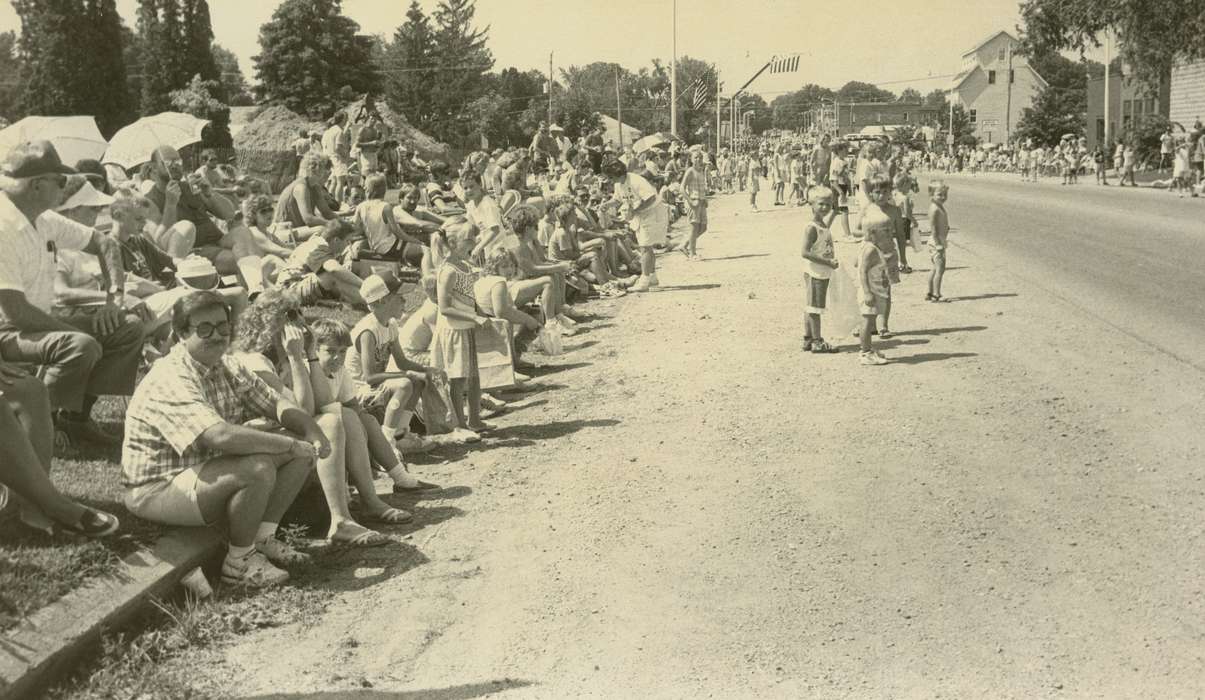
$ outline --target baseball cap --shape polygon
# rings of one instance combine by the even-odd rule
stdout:
[[[81,185],[76,188],[72,182],[68,184],[67,190],[76,189],[56,210],[64,211],[84,206],[93,207],[102,207],[109,206],[114,202],[114,198],[96,189],[89,180],[80,175],[71,175],[72,180],[78,179],[82,181]]]
[[[391,294],[391,290],[385,280],[379,275],[374,274],[366,277],[360,288],[360,294],[364,301],[369,304],[377,302],[387,297]]]
[[[190,255],[177,263],[176,276],[182,286],[194,290],[203,291],[216,289],[220,280],[217,270],[209,259],[200,256]]]
[[[0,168],[0,174],[12,178],[31,178],[51,174],[73,174],[77,171],[63,163],[52,142],[45,140],[36,140],[20,144],[9,151]]]

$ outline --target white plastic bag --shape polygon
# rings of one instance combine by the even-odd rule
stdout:
[[[563,350],[563,342],[560,326],[554,323],[550,323],[543,326],[539,332],[537,340],[545,355],[552,356],[556,356],[562,354]]]

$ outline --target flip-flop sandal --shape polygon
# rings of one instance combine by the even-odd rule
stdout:
[[[827,354],[839,352],[838,349],[831,346],[825,341],[823,339],[814,341],[811,351],[813,353]]]
[[[328,538],[328,542],[333,545],[342,545],[354,547],[367,548],[383,546],[388,544],[392,541],[382,533],[366,528],[361,533],[351,537],[340,537],[337,531],[335,535]]]
[[[396,508],[390,507],[378,513],[366,513],[363,517],[364,521],[393,525],[411,522],[414,518],[412,514],[404,510]]]
[[[117,517],[108,513],[86,508],[78,523],[73,524],[55,523],[58,528],[69,533],[94,538],[101,538],[112,534],[118,530],[120,523]]]
[[[879,333],[879,337],[884,340],[892,338],[894,334],[888,330],[884,330]]]
[[[472,426],[468,426],[468,430],[472,431],[480,435],[488,434],[493,431],[497,430],[497,426],[492,424],[482,423],[481,425],[476,427]]]
[[[393,493],[398,494],[411,494],[443,490],[441,486],[431,483],[419,480],[416,486],[411,487],[407,487],[395,484],[393,488]]]

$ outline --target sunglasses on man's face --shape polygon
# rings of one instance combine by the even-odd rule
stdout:
[[[194,332],[200,339],[210,339],[216,331],[221,337],[230,337],[233,329],[229,321],[223,321],[215,324],[207,322],[200,323],[193,327]]]
[[[34,179],[41,181],[47,181],[55,183],[55,186],[61,189],[67,185],[68,179],[66,175],[62,174],[51,174],[47,175],[39,176]]]

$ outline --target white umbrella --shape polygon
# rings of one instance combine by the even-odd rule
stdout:
[[[0,131],[0,157],[21,143],[36,140],[48,140],[53,144],[64,164],[73,165],[83,159],[99,159],[109,146],[100,132],[92,116],[29,116]]]
[[[173,112],[165,112],[142,118],[118,131],[113,137],[103,159],[103,163],[113,163],[129,169],[150,161],[153,149],[164,145],[179,149],[199,142],[202,138],[202,131],[210,122],[185,113]]]

